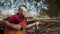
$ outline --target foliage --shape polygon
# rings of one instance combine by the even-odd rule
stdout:
[[[60,1],[60,0],[46,0],[42,2],[45,4],[46,4],[48,9],[46,13],[49,17],[53,18],[54,17],[58,17],[60,13],[60,3],[59,5]],[[45,11],[44,10],[44,12],[45,12]]]

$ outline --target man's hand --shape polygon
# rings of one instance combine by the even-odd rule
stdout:
[[[19,25],[16,25],[12,28],[16,30],[21,30],[22,26],[21,28],[21,25],[17,24]]]
[[[35,24],[36,24],[37,27],[39,24],[40,24],[38,20]]]
[[[45,24],[44,23],[40,21],[37,21],[36,24],[36,26],[41,25]]]

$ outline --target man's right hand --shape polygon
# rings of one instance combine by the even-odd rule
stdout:
[[[17,24],[19,25],[16,25],[12,28],[16,30],[21,30],[22,26],[21,28],[21,25]]]

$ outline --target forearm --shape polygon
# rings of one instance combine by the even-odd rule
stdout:
[[[35,26],[36,23],[34,23],[27,25],[26,28],[29,28]]]
[[[9,22],[4,20],[2,24],[3,27],[9,28],[15,30],[20,30],[21,26],[22,25],[16,24],[18,25],[10,23]]]
[[[5,21],[0,21],[3,23],[0,23],[3,27],[12,28],[13,28],[14,24],[8,23],[10,22],[3,20]]]

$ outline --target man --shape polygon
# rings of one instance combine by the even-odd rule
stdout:
[[[28,34],[26,30],[26,28],[29,28],[35,25],[37,23],[34,23],[27,25],[27,20],[25,16],[27,11],[28,10],[24,7],[26,6],[20,6],[17,13],[11,16],[6,19],[2,20],[6,23],[2,24],[5,28],[6,27],[4,30],[4,34]]]

